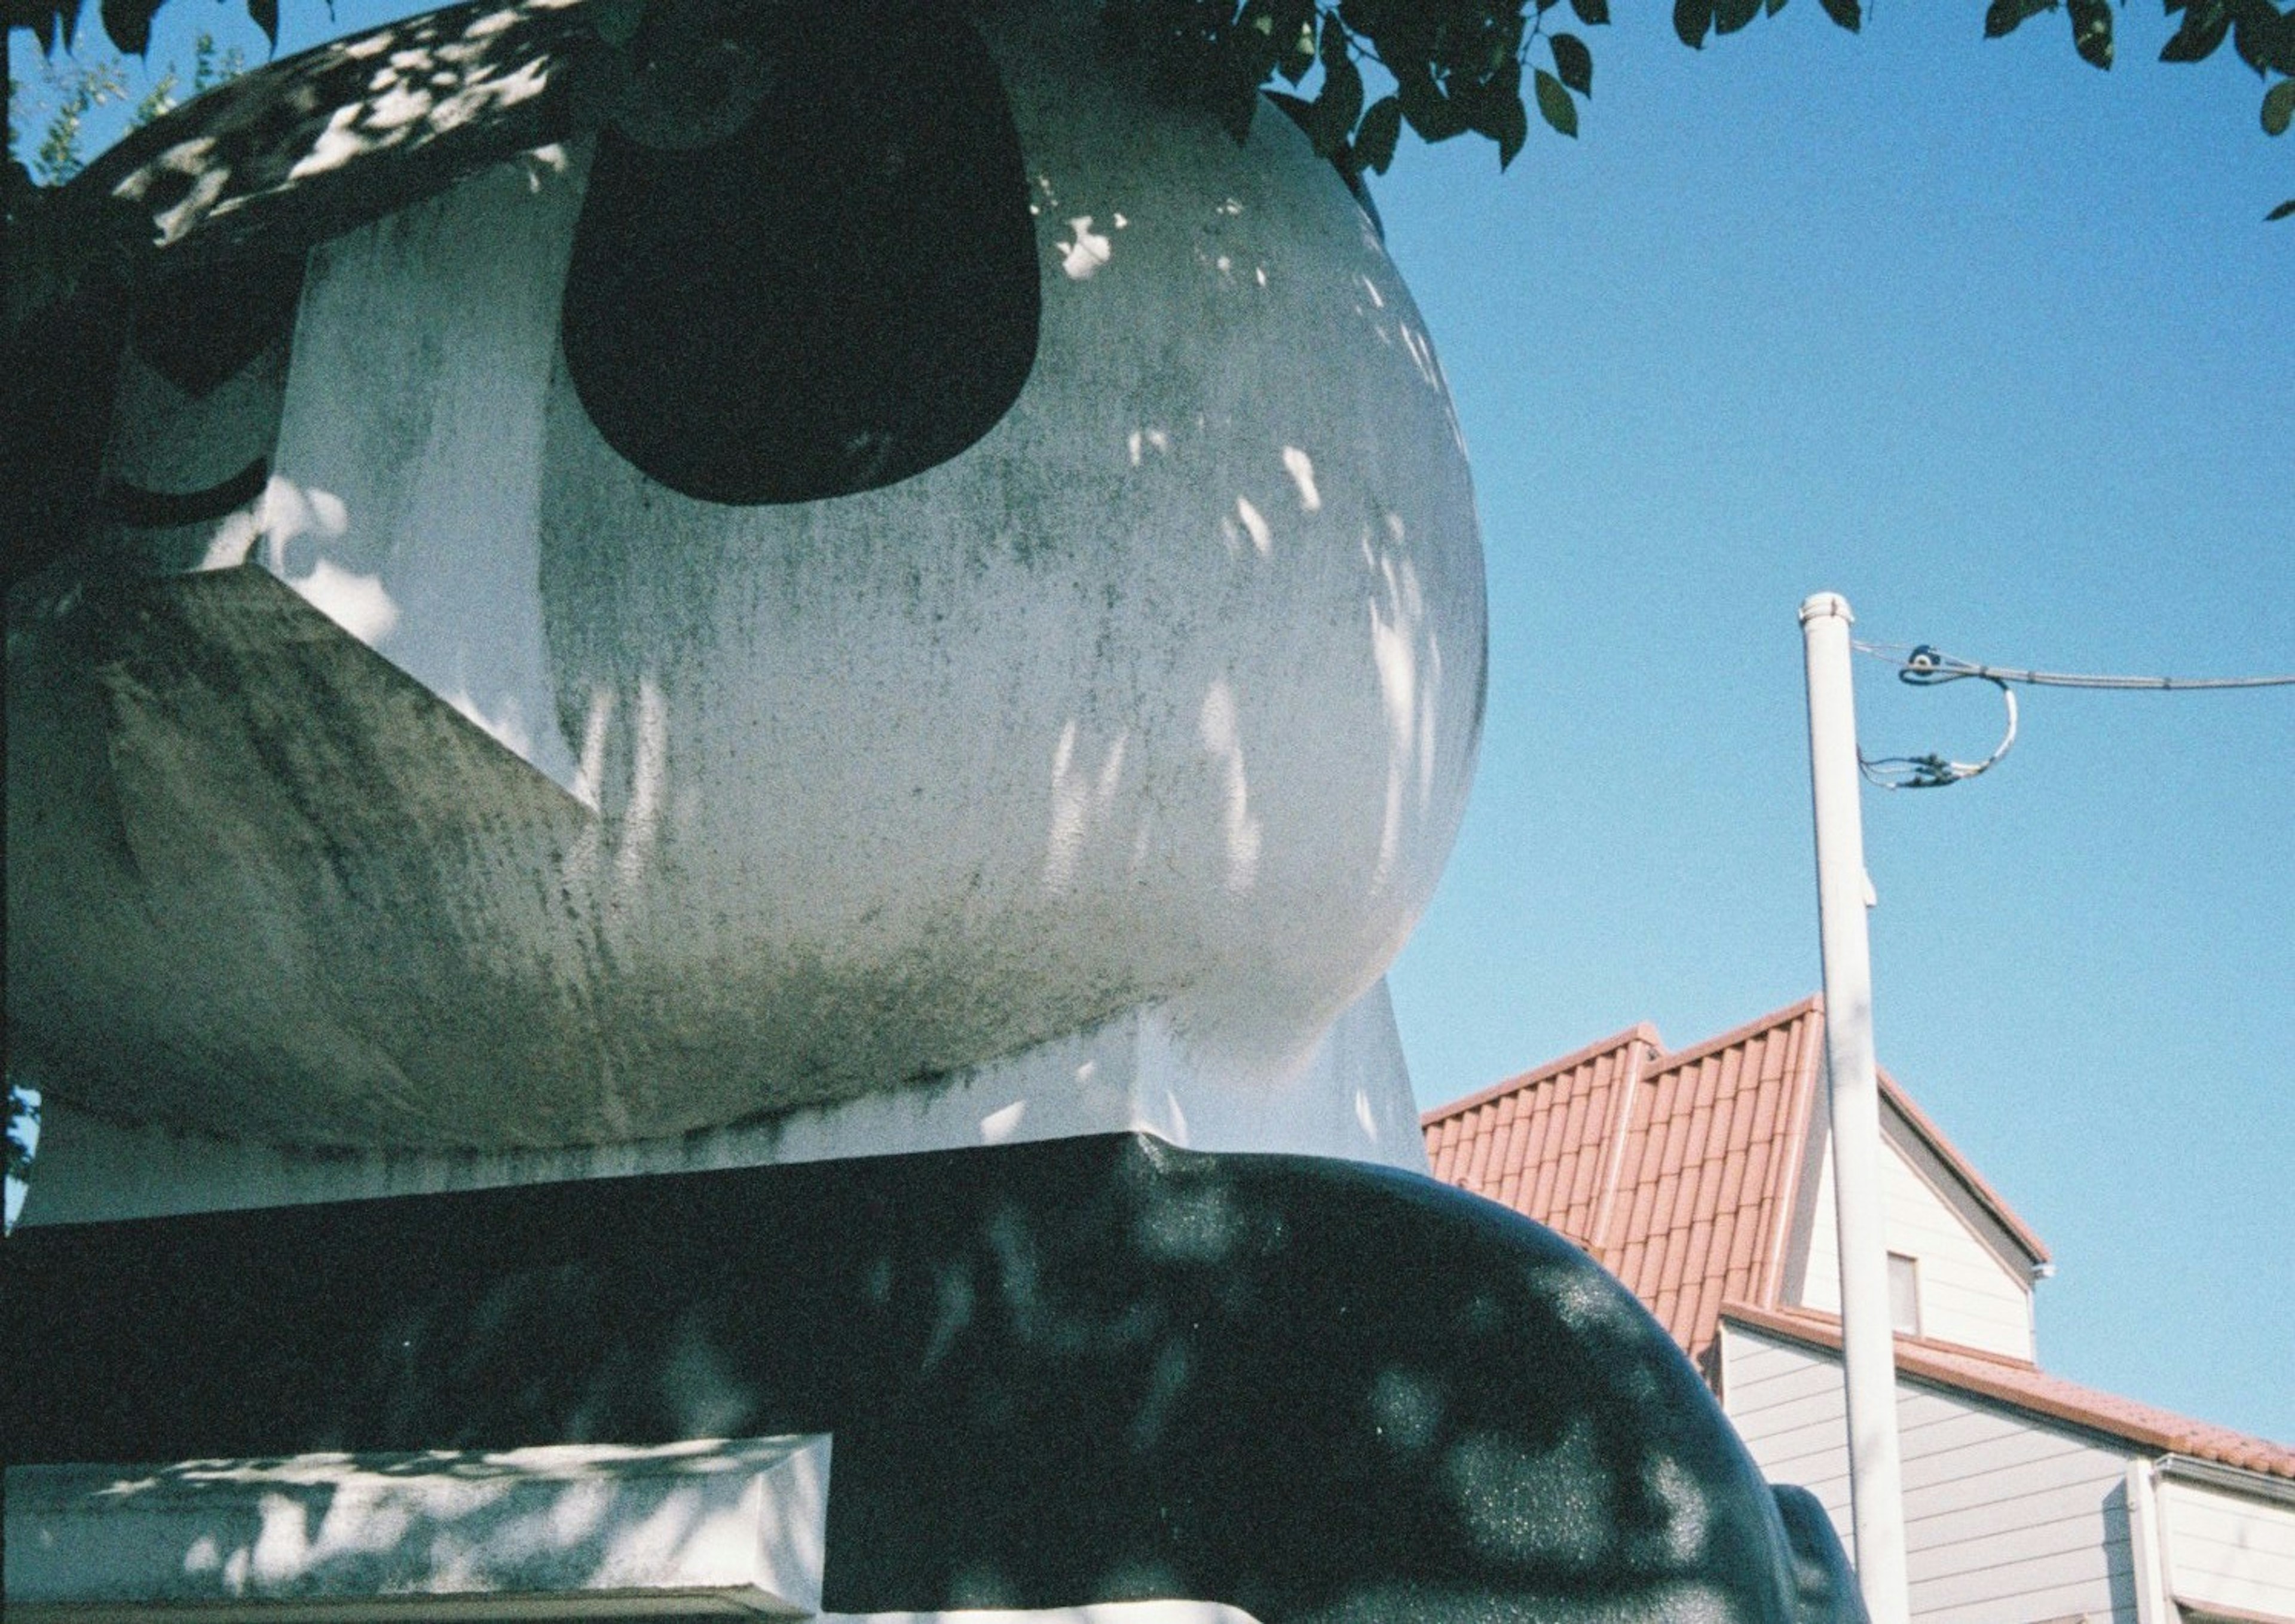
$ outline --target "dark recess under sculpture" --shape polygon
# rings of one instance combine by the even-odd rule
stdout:
[[[22,1230],[5,1249],[13,1462],[130,1462],[830,1432],[834,1452],[823,1607],[837,1612],[1058,1607],[1159,1595],[1227,1602],[1270,1624],[1356,1620],[1811,1624],[1772,1496],[1687,1360],[1635,1300],[1572,1245],[1508,1211],[1426,1179],[1319,1157],[1200,1155],[1122,1134],[1004,1147]]]

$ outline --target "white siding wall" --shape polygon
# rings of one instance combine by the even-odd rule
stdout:
[[[2170,1477],[2158,1484],[2157,1498],[2162,1520],[2168,1587],[2180,1603],[2209,1611],[2252,1617],[2295,1620],[2295,1506],[2259,1504],[2254,1499]]]
[[[2095,1624],[2136,1624],[2124,1480],[2128,1456],[2008,1412],[1902,1382],[1899,1392],[1912,1615],[1921,1624],[2036,1624],[2082,1614]],[[1816,1493],[1852,1548],[1841,1372],[1837,1357],[1728,1326],[1722,1335],[1724,1404],[1754,1457],[1772,1481],[1799,1482]]]
[[[2035,1358],[2030,1288],[1913,1166],[1894,1144],[1883,1144],[1883,1227],[1888,1248],[1918,1261],[1922,1336],[2024,1359]],[[1837,1314],[1840,1303],[1835,1211],[1830,1154],[1819,1155],[1807,1260],[1796,1300],[1799,1306]]]

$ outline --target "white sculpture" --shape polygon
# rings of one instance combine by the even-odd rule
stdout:
[[[1264,109],[1246,144],[1128,86],[1092,52],[1088,9],[1042,4],[981,23],[994,75],[935,94],[1009,110],[1014,192],[933,209],[902,192],[935,126],[853,121],[894,200],[834,252],[917,256],[881,278],[844,386],[841,339],[792,322],[804,250],[748,288],[739,265],[593,274],[714,226],[654,219],[658,190],[715,162],[718,208],[743,207],[711,136],[775,94],[767,62],[693,108],[629,92],[616,115],[531,145],[568,57],[494,47],[567,25],[544,4],[446,35],[427,19],[355,63],[364,94],[268,153],[208,183],[195,141],[129,153],[102,183],[153,211],[162,289],[232,284],[251,256],[306,249],[290,328],[225,378],[187,389],[143,352],[200,347],[175,318],[139,313],[105,464],[112,499],[78,552],[15,594],[10,650],[9,1004],[16,1049],[52,1100],[34,1220],[1141,1128],[1207,1148],[1303,1149],[1424,1165],[1380,977],[1427,902],[1460,817],[1481,715],[1482,573],[1465,458],[1431,345],[1366,213],[1287,121]],[[625,456],[677,459],[710,431],[690,401],[644,394],[722,354],[780,355],[750,330],[771,321],[805,353],[775,379],[771,432],[804,443],[808,377],[828,398],[905,396],[891,452],[829,422],[813,500],[706,501],[670,487]],[[935,294],[942,324],[987,299],[993,320],[902,376],[882,323],[931,286],[946,241],[903,239],[902,221],[980,236],[968,284]],[[731,477],[698,453],[669,475],[690,489]],[[630,196],[584,214],[608,162]],[[930,465],[881,484],[921,433]],[[218,490],[228,510],[171,523]]]

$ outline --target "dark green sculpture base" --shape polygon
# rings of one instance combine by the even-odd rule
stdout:
[[[1334,1160],[1185,1153],[1142,1137],[1114,1136],[994,1148],[26,1230],[6,1245],[12,1462],[130,1462],[830,1432],[834,1449],[824,1607],[839,1612],[1055,1607],[1161,1596],[1227,1602],[1264,1620],[1561,1620],[1785,1624],[1796,1615],[1789,1546],[1769,1490],[1687,1359],[1638,1302],[1565,1240],[1498,1206],[1427,1179]]]

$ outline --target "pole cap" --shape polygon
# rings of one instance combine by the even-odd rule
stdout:
[[[1804,627],[1816,618],[1832,616],[1853,624],[1854,619],[1846,599],[1839,593],[1827,592],[1812,594],[1803,600],[1799,611],[1800,622]]]

